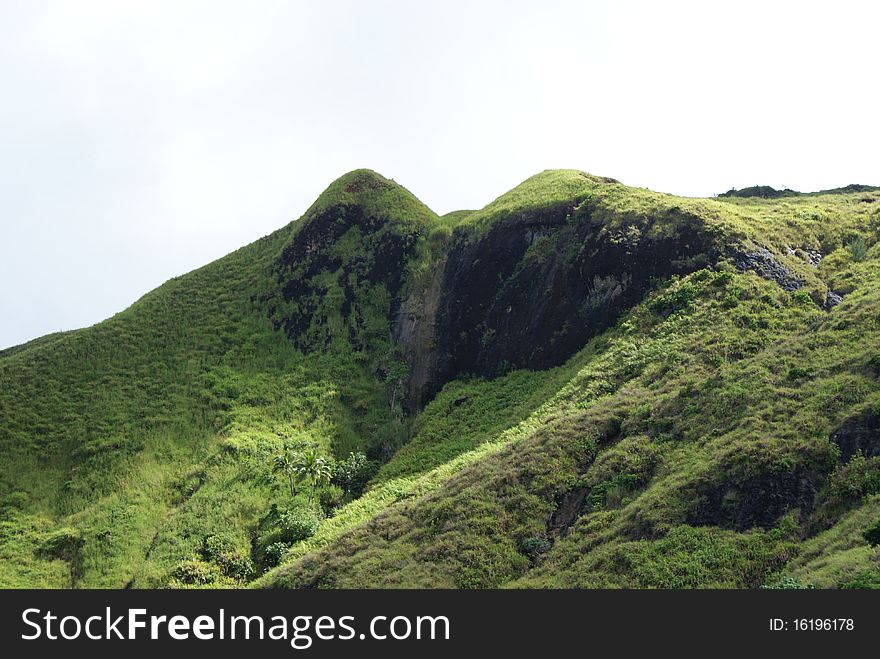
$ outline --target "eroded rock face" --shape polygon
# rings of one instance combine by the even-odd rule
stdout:
[[[429,280],[399,298],[420,234],[366,215],[359,206],[338,204],[311,218],[284,250],[276,267],[281,295],[269,311],[274,321],[304,351],[325,348],[339,328],[347,328],[349,342],[359,350],[368,347],[370,333],[385,322],[405,355],[410,374],[405,405],[411,410],[422,408],[445,383],[464,374],[492,377],[516,368],[544,369],[562,364],[593,337],[615,324],[622,313],[639,302],[656,283],[674,275],[683,275],[716,262],[720,255],[717,239],[700,219],[676,208],[656,217],[611,222],[586,204],[567,203],[497,216],[488,227],[456,230],[444,255],[435,255],[435,269]]]
[[[624,311],[639,302],[657,280],[694,271],[715,261],[718,254],[711,237],[697,217],[655,218],[639,226],[625,226],[610,230],[605,224],[570,206],[562,205],[497,220],[482,234],[457,233],[431,294],[426,299],[421,317],[413,321],[412,313],[404,322],[412,324],[397,333],[418,376],[412,380],[408,399],[412,407],[420,407],[447,382],[464,373],[491,377],[515,368],[545,369],[563,363],[594,336],[613,325]],[[431,326],[429,333],[422,332],[420,345],[406,340],[419,335],[419,324]],[[674,226],[673,230],[657,230],[659,226]]]
[[[818,493],[827,476],[827,471],[799,465],[788,471],[767,471],[739,481],[725,481],[711,485],[698,493],[696,506],[687,517],[686,523],[696,526],[719,526],[739,531],[743,531],[756,527],[768,529],[773,527],[781,516],[790,510],[799,509],[805,515],[812,510]]]
[[[860,450],[865,457],[880,456],[880,417],[870,409],[847,420],[831,433],[830,440],[839,447],[841,460],[845,462],[854,456]]]
[[[549,537],[554,540],[567,535],[571,526],[583,512],[588,510],[588,500],[591,490],[586,486],[576,486],[560,497],[556,507],[548,519],[547,532]]]
[[[803,280],[777,261],[771,252],[763,247],[753,252],[732,251],[731,256],[735,267],[742,272],[751,271],[763,278],[775,282],[785,290],[791,292],[799,290],[804,284]]]
[[[374,311],[390,317],[396,307],[396,301],[404,280],[407,264],[418,238],[417,232],[402,232],[385,220],[366,215],[360,206],[339,204],[330,207],[309,221],[283,251],[277,266],[277,274],[283,298],[291,307],[284,311],[272,306],[270,313],[277,329],[282,327],[298,348],[307,351],[327,347],[331,338],[328,321],[332,315],[338,315],[342,325],[348,328],[350,342],[360,349],[369,338],[364,336],[366,315]],[[391,304],[391,309],[370,309],[380,303]]]

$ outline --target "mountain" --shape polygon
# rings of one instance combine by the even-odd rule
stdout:
[[[332,183],[301,219],[199,270],[167,282],[124,311],[90,328],[46,336],[0,354],[0,585],[36,587],[880,587],[880,190],[857,185],[820,194],[734,195],[710,199],[675,198],[569,169],[539,173],[482,209],[438,216],[401,186],[369,170],[355,170]]]

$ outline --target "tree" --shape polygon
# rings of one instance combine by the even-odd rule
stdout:
[[[330,483],[333,473],[332,461],[322,456],[316,446],[310,446],[299,452],[293,454],[292,458],[295,472],[300,479],[310,484],[309,497],[309,503],[311,503],[315,489]]]
[[[287,450],[273,459],[273,471],[284,475],[288,481],[291,498],[295,498],[298,484],[305,483],[310,485],[308,500],[310,504],[315,490],[322,486],[329,484],[334,473],[334,466],[332,460],[323,456],[316,445],[302,445],[299,450]]]
[[[273,471],[277,473],[282,473],[287,477],[289,485],[291,498],[296,497],[295,484],[295,479],[297,475],[296,464],[289,453],[285,453],[275,457],[273,461]]]
[[[346,493],[353,497],[359,496],[363,491],[375,471],[376,465],[367,459],[365,454],[359,451],[350,453],[346,459],[337,463],[335,471],[334,480]]]

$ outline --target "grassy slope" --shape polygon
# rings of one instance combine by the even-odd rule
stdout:
[[[426,227],[426,233],[475,232],[528,206],[585,205],[612,230],[638,224],[641,218],[696,215],[728,242],[766,246],[821,299],[828,286],[848,294],[843,304],[826,314],[802,294],[789,294],[751,274],[703,271],[664,286],[612,330],[594,340],[564,366],[542,373],[519,371],[494,380],[452,381],[413,423],[413,440],[380,470],[368,492],[323,521],[315,536],[292,547],[283,565],[258,579],[259,585],[640,586],[757,585],[788,572],[801,582],[831,587],[877,572],[876,556],[859,534],[876,515],[876,501],[832,487],[847,476],[840,465],[823,492],[827,529],[802,544],[798,537],[813,520],[789,518],[779,529],[748,532],[687,524],[703,491],[777,469],[836,469],[828,432],[856,409],[878,404],[878,381],[870,365],[878,354],[878,246],[857,264],[842,245],[851,234],[867,231],[872,206],[859,194],[791,198],[704,200],[674,198],[565,170],[536,176],[482,210],[437,218],[406,192],[369,172],[355,172],[334,183],[300,221],[196,272],[169,282],[117,316],[90,329],[48,337],[0,354],[0,496],[0,585],[159,586],[212,535],[242,555],[249,553],[257,522],[271,504],[285,500],[283,486],[266,467],[286,435],[305,431],[336,455],[377,442],[394,423],[369,356],[346,348],[345,341],[304,356],[272,327],[263,304],[273,262],[308,219],[340,202],[360,204],[371,213],[391,215],[401,227]],[[589,492],[590,511],[571,521],[563,538],[547,522],[577,489]],[[829,253],[817,270],[803,257],[803,249]]]
[[[339,456],[358,448],[365,450],[390,420],[382,388],[363,356],[343,348],[303,355],[270,322],[263,302],[279,252],[311,218],[340,196],[403,224],[428,221],[434,215],[406,191],[372,173],[360,171],[343,176],[328,189],[301,220],[188,275],[171,280],[116,316],[91,328],[41,339],[0,354],[0,506],[0,586],[90,586],[157,585],[165,582],[172,567],[198,549],[206,536],[219,533],[236,552],[249,553],[253,525],[272,503],[284,499],[282,486],[267,476],[267,465],[285,436],[303,432]],[[351,186],[368,182],[382,184],[354,193]]]

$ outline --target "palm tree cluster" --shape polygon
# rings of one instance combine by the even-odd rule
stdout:
[[[315,490],[330,483],[333,473],[333,461],[322,455],[316,446],[310,445],[297,450],[288,450],[274,458],[273,468],[275,472],[284,474],[287,478],[292,498],[296,496],[297,487],[303,484],[309,485],[308,496],[309,503],[311,503]]]

